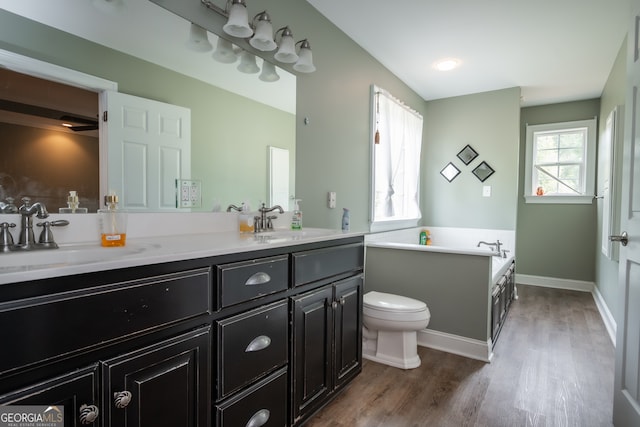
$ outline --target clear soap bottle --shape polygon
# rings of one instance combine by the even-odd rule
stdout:
[[[118,197],[114,192],[110,192],[110,194],[105,197],[105,202],[106,208],[98,211],[100,221],[101,235],[101,245],[105,247],[116,247],[125,246],[126,239],[127,216],[126,212],[118,210]]]

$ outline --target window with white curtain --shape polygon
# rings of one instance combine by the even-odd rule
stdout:
[[[421,150],[423,120],[421,115],[407,106],[384,90],[376,86],[372,86],[372,110],[373,114],[372,143],[372,190],[371,231],[378,231],[416,226],[421,217],[419,194],[419,185]]]

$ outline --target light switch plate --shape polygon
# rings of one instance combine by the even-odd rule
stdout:
[[[490,197],[491,195],[491,186],[487,185],[485,185],[484,187],[483,185],[482,196],[485,197]]]

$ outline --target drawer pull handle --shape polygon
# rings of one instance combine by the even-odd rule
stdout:
[[[253,352],[262,350],[268,347],[271,343],[270,337],[262,335],[253,339],[246,348],[244,352]]]
[[[271,277],[267,273],[263,272],[258,272],[249,277],[245,283],[245,285],[249,286],[265,284],[271,281]]]
[[[81,425],[87,425],[91,424],[98,418],[99,412],[98,408],[94,405],[90,405],[82,404],[79,409],[79,421]]]
[[[268,422],[270,415],[270,411],[267,409],[262,409],[258,411],[250,418],[245,427],[258,427],[262,426]]]
[[[120,392],[115,392],[114,395],[114,404],[116,408],[121,409],[126,408],[129,404],[132,398],[132,394],[128,391],[122,391]]]

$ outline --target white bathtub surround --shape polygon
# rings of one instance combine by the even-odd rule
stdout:
[[[365,290],[393,293],[426,302],[431,312],[430,328],[419,331],[417,335],[418,344],[484,361],[490,361],[492,356],[492,307],[491,290],[510,266],[515,257],[515,230],[474,229],[425,226],[365,235]],[[501,249],[507,250],[507,258],[494,256],[495,249],[485,246],[477,247],[479,241],[494,242],[498,240],[502,243]],[[432,245],[419,245],[419,234],[422,229],[428,229],[431,235]]]

